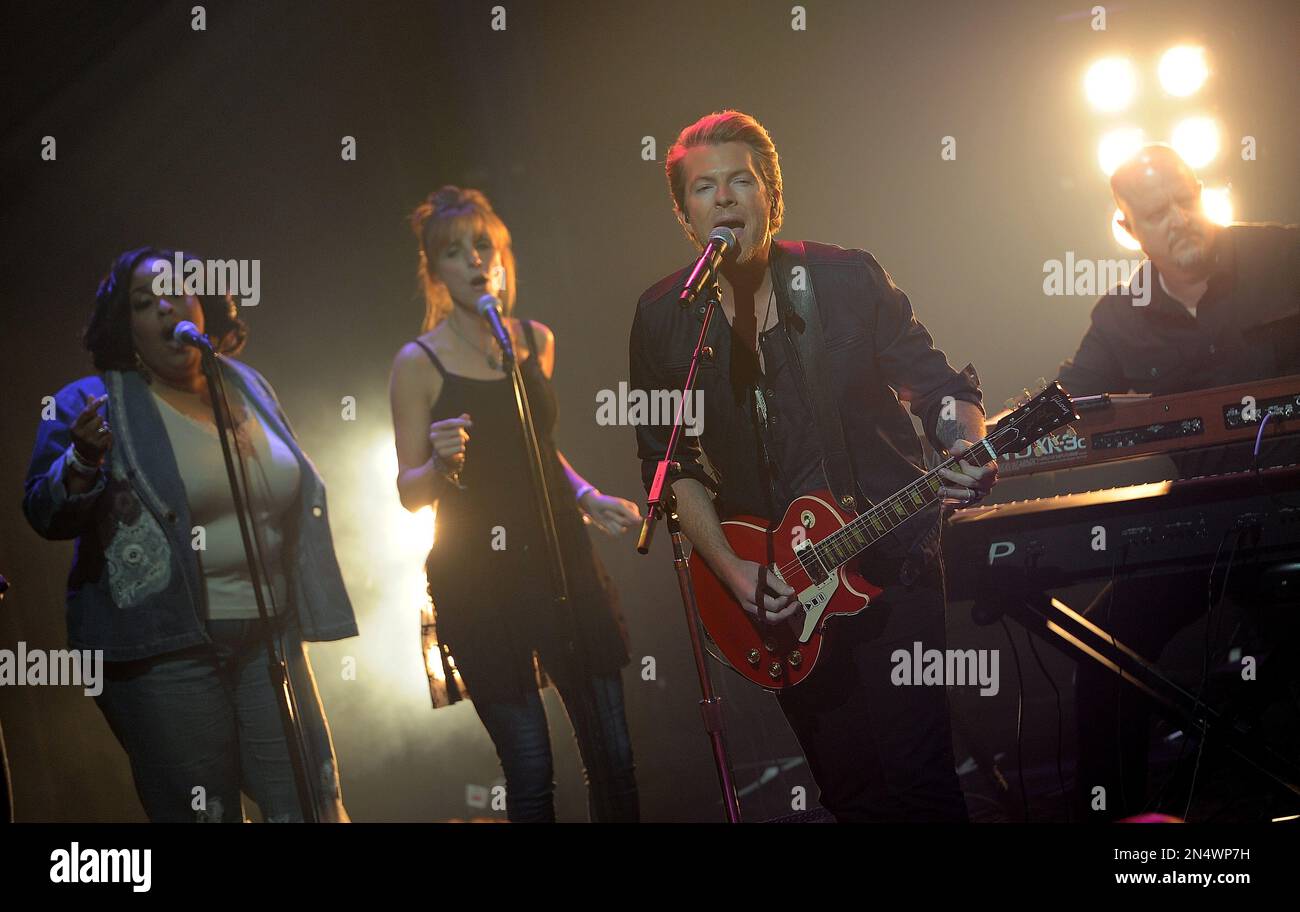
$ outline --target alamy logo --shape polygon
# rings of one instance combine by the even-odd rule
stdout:
[[[640,389],[630,390],[626,381],[619,383],[618,390],[603,389],[597,392],[596,423],[602,426],[672,426],[682,401],[682,391],[677,389],[644,391]],[[703,390],[695,389],[686,401],[683,422],[684,433],[690,436],[700,436],[703,428]]]
[[[1093,297],[1125,290],[1131,295],[1133,306],[1146,306],[1150,303],[1152,290],[1152,272],[1146,260],[1132,260],[1076,258],[1073,251],[1067,251],[1064,260],[1054,259],[1044,261],[1043,293],[1050,296],[1072,295]]]
[[[999,655],[996,649],[941,650],[924,648],[920,641],[914,641],[911,651],[904,648],[896,649],[891,655],[891,683],[897,686],[954,686],[979,685],[981,696],[995,696],[999,690]]]
[[[0,686],[31,686],[42,685],[83,687],[85,695],[96,696],[103,692],[103,650],[61,650],[27,649],[25,641],[19,641],[16,650],[0,649]]]
[[[260,303],[260,260],[203,260],[184,257],[183,253],[178,251],[173,262],[161,259],[157,260],[152,267],[155,274],[151,289],[155,295],[230,295],[239,300],[240,306],[251,307]]]
[[[134,892],[148,892],[151,887],[151,849],[81,849],[78,842],[72,842],[69,849],[55,849],[50,856],[51,862],[50,877],[51,883],[130,883]]]

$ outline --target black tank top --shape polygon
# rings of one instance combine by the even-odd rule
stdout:
[[[551,382],[539,368],[531,322],[522,323],[531,353],[519,363],[542,453],[569,590],[569,609],[558,612],[553,602],[542,525],[531,487],[527,452],[510,378],[476,379],[448,372],[429,345],[417,340],[442,376],[442,389],[432,409],[431,422],[470,414],[472,421],[460,480],[466,489],[443,492],[437,507],[436,537],[425,568],[436,613],[438,639],[454,656],[455,664],[472,696],[479,700],[513,699],[536,686],[533,652],[553,676],[576,670],[604,674],[622,667],[628,660],[625,632],[616,592],[592,546],[552,438],[559,408]]]

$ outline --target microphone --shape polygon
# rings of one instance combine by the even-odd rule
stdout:
[[[483,295],[478,299],[477,306],[478,313],[487,320],[502,352],[505,363],[512,366],[515,362],[515,356],[510,336],[503,323],[500,311],[500,302],[496,296],[488,293]]]
[[[173,340],[185,345],[197,348],[211,354],[213,350],[211,343],[206,336],[201,333],[192,321],[180,321],[173,329]]]
[[[696,262],[679,298],[679,305],[686,306],[692,304],[703,288],[713,280],[723,260],[736,251],[737,239],[733,230],[726,227],[718,227],[713,230],[704,249]]]

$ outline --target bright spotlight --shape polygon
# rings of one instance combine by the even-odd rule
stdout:
[[[1112,130],[1103,135],[1098,145],[1098,161],[1102,171],[1109,177],[1122,164],[1137,153],[1144,143],[1144,135],[1141,129],[1134,127],[1125,127]]]
[[[395,486],[376,506],[376,529],[380,532],[371,539],[376,547],[405,566],[422,566],[432,541],[435,513],[431,507],[424,507],[413,513],[400,506]],[[396,453],[391,437],[383,436],[372,445],[371,460],[376,477],[391,481],[396,478],[398,467]]]
[[[1233,218],[1233,209],[1228,187],[1202,189],[1201,197],[1203,210],[1207,218],[1214,223],[1225,226],[1231,223]]]
[[[1208,75],[1204,48],[1195,46],[1175,46],[1164,53],[1158,65],[1158,73],[1160,81],[1165,91],[1174,96],[1185,97],[1195,93],[1204,83]]]
[[[1124,109],[1131,103],[1136,91],[1136,72],[1129,59],[1116,57],[1099,60],[1088,69],[1084,81],[1085,93],[1091,104],[1099,110],[1107,112],[1116,112]]]
[[[1111,224],[1111,229],[1114,239],[1124,248],[1130,250],[1139,250],[1141,245],[1120,225],[1120,221],[1123,216],[1122,210],[1116,208],[1112,217]]]
[[[1171,139],[1172,146],[1190,167],[1197,169],[1206,166],[1215,159],[1219,150],[1219,133],[1217,125],[1211,117],[1199,116],[1186,119],[1175,126]]]

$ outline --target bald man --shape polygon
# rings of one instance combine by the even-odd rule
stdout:
[[[1201,182],[1168,145],[1148,145],[1115,172],[1110,185],[1123,216],[1121,224],[1139,243],[1148,258],[1141,268],[1151,270],[1133,290],[1119,289],[1102,297],[1094,308],[1091,325],[1074,357],[1061,367],[1060,382],[1074,395],[1134,391],[1159,395],[1300,373],[1300,234],[1295,226],[1255,225],[1217,226],[1206,217],[1201,204]],[[1076,697],[1079,754],[1078,805],[1085,820],[1110,820],[1149,810],[1148,760],[1150,705],[1096,662],[1083,661],[1077,666]],[[1105,587],[1084,613],[1119,640],[1154,662],[1179,630],[1204,615],[1223,584],[1221,565],[1212,591],[1207,567],[1163,575],[1119,578]],[[1175,461],[1182,476],[1215,474],[1249,467],[1249,447],[1185,454]],[[1269,608],[1260,597],[1241,598],[1242,574],[1237,573],[1228,592],[1260,613]],[[1266,464],[1294,461],[1295,446],[1272,445]],[[1165,807],[1184,808],[1177,788],[1161,787]]]
[[[1148,145],[1113,173],[1110,186],[1122,214],[1121,226],[1139,243],[1147,258],[1142,267],[1154,271],[1137,287],[1150,295],[1133,295],[1123,287],[1101,297],[1093,311],[1091,324],[1074,357],[1063,364],[1058,377],[1073,396],[1110,392],[1144,392],[1160,395],[1300,373],[1300,229],[1294,226],[1236,224],[1225,228],[1210,222],[1201,205],[1202,185],[1192,170],[1169,145]]]

